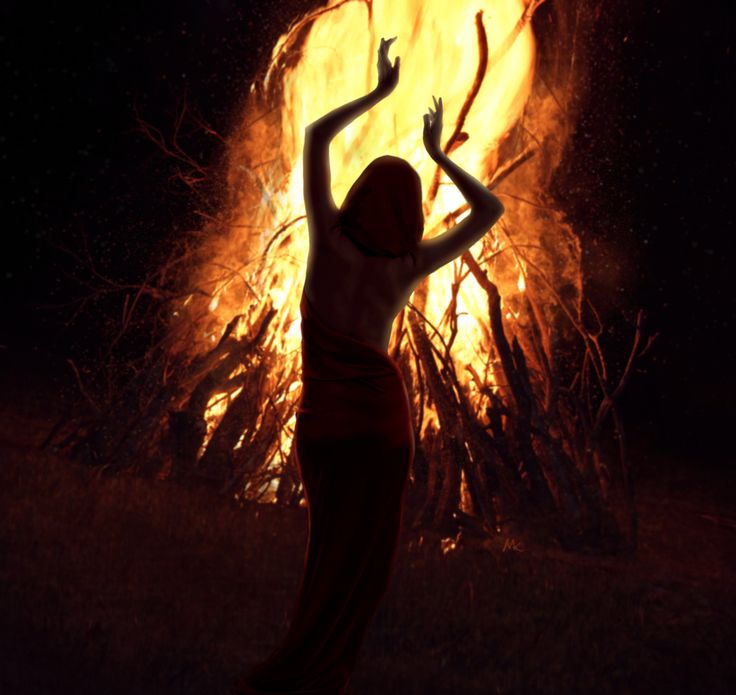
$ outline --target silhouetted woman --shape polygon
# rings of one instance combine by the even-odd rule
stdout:
[[[381,41],[378,56],[378,85],[372,92],[330,112],[306,128],[304,151],[304,193],[310,244],[301,308],[303,390],[296,419],[295,440],[298,466],[308,505],[308,538],[303,575],[289,630],[280,647],[239,681],[239,693],[265,693],[337,695],[344,693],[369,623],[388,585],[401,524],[405,492],[415,446],[408,396],[399,368],[387,353],[393,321],[423,277],[452,260],[478,241],[503,213],[503,205],[482,184],[450,160],[441,150],[442,99],[424,117],[424,143],[430,157],[440,165],[470,204],[470,214],[443,235],[422,242],[423,225],[421,183],[418,174],[404,159],[386,155],[372,161],[352,186],[339,210],[330,191],[329,143],[342,128],[393,91],[399,78],[399,57],[391,66],[387,50],[395,38]]]

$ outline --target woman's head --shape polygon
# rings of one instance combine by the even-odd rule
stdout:
[[[364,170],[351,187],[338,213],[339,222],[346,234],[370,255],[399,256],[412,251],[421,240],[424,224],[422,205],[421,179],[409,163],[399,157],[384,155],[373,160]]]

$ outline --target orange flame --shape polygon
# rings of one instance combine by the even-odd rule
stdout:
[[[328,111],[371,90],[377,82],[376,53],[380,36],[398,36],[391,55],[401,55],[401,78],[395,92],[336,136],[330,150],[333,194],[338,205],[367,163],[383,153],[404,157],[421,176],[424,193],[430,189],[436,167],[422,145],[422,114],[435,94],[445,103],[445,140],[451,132],[480,65],[475,13],[480,9],[489,50],[483,80],[461,128],[469,138],[450,153],[455,161],[487,184],[510,153],[532,155],[510,173],[495,192],[503,201],[507,212],[490,234],[469,249],[501,292],[503,313],[511,332],[523,331],[522,294],[534,291],[546,320],[557,289],[573,287],[576,302],[581,294],[580,249],[578,239],[551,204],[546,190],[567,141],[567,117],[548,87],[535,83],[536,44],[530,21],[539,1],[527,6],[519,0],[441,2],[423,0],[350,2],[330,0],[326,7],[296,21],[275,45],[265,79],[251,85],[241,127],[232,135],[228,179],[232,200],[217,231],[195,280],[208,299],[185,302],[200,326],[199,343],[189,346],[195,353],[210,348],[234,315],[254,316],[269,300],[278,311],[270,326],[272,346],[283,358],[282,372],[294,375],[287,392],[291,395],[299,386],[300,341],[299,302],[306,266],[308,238],[302,193],[302,152],[305,127]],[[472,277],[461,283],[457,294],[458,334],[451,351],[455,363],[495,384],[486,295]],[[443,316],[452,299],[452,285],[463,268],[459,259],[434,273],[428,280],[424,313],[440,331],[447,330]],[[448,227],[445,217],[465,204],[464,198],[449,180],[444,177],[425,219],[425,236],[430,237]],[[210,432],[230,401],[216,393],[207,412]],[[462,368],[457,373],[472,405],[478,405],[483,396]],[[294,420],[292,415],[270,456],[290,449]],[[529,274],[530,267],[549,278],[546,283]],[[505,145],[507,156],[502,162],[498,151]],[[429,408],[428,422],[438,418]],[[238,335],[249,327],[240,322]]]

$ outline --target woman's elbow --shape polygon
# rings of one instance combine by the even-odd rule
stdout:
[[[307,138],[316,141],[326,139],[327,135],[327,131],[325,126],[320,119],[312,122],[305,127],[305,142]]]
[[[492,225],[505,213],[505,208],[501,202],[497,199],[494,199],[483,206],[482,214],[489,220],[489,224]]]

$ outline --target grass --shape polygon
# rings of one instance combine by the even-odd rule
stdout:
[[[103,476],[36,447],[62,405],[61,399],[38,400],[40,385],[15,377],[0,414],[0,692],[7,694],[85,693],[223,694],[249,665],[265,656],[284,634],[299,581],[306,538],[306,509],[282,510],[257,505],[238,506],[205,489],[189,489],[173,482]],[[503,537],[486,543],[470,540],[444,555],[437,536],[404,532],[392,584],[372,623],[349,687],[349,695],[483,695],[501,693],[733,693],[736,685],[732,646],[736,641],[736,552],[736,530],[703,517],[699,513],[733,514],[734,474],[700,472],[693,466],[649,459],[639,478],[640,548],[638,559],[578,557],[521,542],[522,551],[504,550]]]

